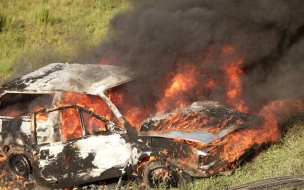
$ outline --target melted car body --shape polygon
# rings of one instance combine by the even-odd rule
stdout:
[[[159,171],[167,173],[164,181],[169,182],[168,186],[175,186],[182,185],[187,176],[200,177],[207,177],[215,173],[221,164],[218,157],[211,159],[208,152],[218,145],[205,146],[235,131],[245,128],[258,120],[258,116],[252,116],[226,108],[214,102],[196,102],[191,105],[176,112],[157,115],[143,122],[138,133],[128,122],[105,93],[108,89],[135,79],[138,75],[127,68],[103,65],[65,64],[56,63],[47,66],[4,85],[0,89],[1,112],[0,123],[0,134],[1,154],[7,157],[7,162],[13,173],[25,177],[33,176],[36,181],[37,185],[49,188],[55,188],[79,185],[85,183],[121,176],[135,174],[141,176],[149,189],[157,186],[152,180]],[[105,109],[109,109],[113,115],[110,119],[91,110],[77,104],[69,105],[60,105],[65,92],[77,93],[100,97],[104,103]],[[181,116],[191,121],[197,117],[197,124],[205,123],[205,125],[189,125],[189,130],[185,132],[178,127],[169,129],[166,118]],[[26,108],[18,107],[20,117],[9,116],[11,112],[4,112],[21,101],[27,103]],[[214,120],[206,119],[208,115],[216,115],[222,119]],[[41,108],[34,111],[30,108],[34,101]],[[212,126],[221,125],[217,130],[213,130]],[[209,158],[208,162],[201,162],[204,157]]]

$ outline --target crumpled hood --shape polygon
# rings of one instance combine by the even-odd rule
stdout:
[[[254,115],[245,114],[236,110],[229,109],[215,102],[209,101],[203,102],[195,102],[189,106],[170,113],[164,113],[158,114],[150,118],[143,122],[140,129],[139,136],[147,136],[183,139],[207,144],[239,129],[251,126],[255,126],[261,121],[261,117]]]

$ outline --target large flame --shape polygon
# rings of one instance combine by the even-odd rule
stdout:
[[[183,72],[178,73],[173,77],[172,82],[165,91],[165,95],[164,96],[156,105],[157,109],[157,113],[158,112],[170,109],[171,106],[174,105],[171,109],[181,108],[187,106],[188,101],[183,98],[186,93],[192,88],[197,86],[199,81],[196,81],[195,76],[194,78],[194,73],[198,72],[198,69],[193,65],[186,65]]]
[[[243,89],[241,79],[243,73],[242,66],[244,58],[238,55],[234,47],[230,45],[223,46],[218,60],[220,60],[222,76],[218,77],[206,72],[204,68],[213,63],[210,58],[212,51],[210,48],[204,55],[201,65],[197,65],[189,63],[183,63],[177,64],[177,68],[175,73],[170,73],[166,80],[170,79],[170,81],[164,81],[168,85],[164,90],[164,96],[156,102],[155,107],[147,105],[142,108],[137,107],[128,103],[124,96],[123,92],[119,92],[111,91],[109,97],[119,108],[128,121],[134,126],[140,123],[150,115],[159,112],[173,111],[188,105],[192,102],[198,100],[208,100],[204,93],[212,93],[216,87],[221,86],[224,91],[224,99],[215,100],[225,105],[244,113],[250,113],[250,110],[243,99]],[[263,121],[244,129],[233,132],[207,145],[200,143],[176,139],[174,141],[180,141],[200,147],[216,145],[220,145],[210,151],[210,156],[206,157],[204,161],[205,163],[216,156],[227,163],[231,163],[230,169],[236,166],[233,163],[237,160],[255,145],[260,146],[264,144],[276,142],[278,140],[280,133],[278,126],[278,122],[282,115],[289,114],[291,110],[298,111],[304,108],[302,102],[295,100],[279,100],[267,103],[258,114]],[[216,133],[233,117],[227,118],[215,126],[208,126],[207,123],[216,118],[209,117],[205,115],[199,115],[196,113],[192,113],[186,116],[176,114],[165,119],[160,122],[155,124],[156,128],[154,130],[162,131],[175,130],[192,131],[198,128],[204,128],[209,131]],[[196,75],[205,76],[203,81],[197,80]],[[235,120],[235,124],[243,124],[243,119]],[[227,169],[224,165],[217,170],[220,171]]]
[[[208,52],[203,54],[204,58],[199,57],[198,59],[202,61],[200,65],[196,65],[189,62],[184,63],[180,62],[176,65],[176,71],[169,74],[164,82],[168,85],[164,90],[164,96],[157,101],[154,107],[150,105],[141,105],[140,108],[130,104],[126,98],[124,92],[115,91],[111,91],[107,94],[110,98],[123,114],[132,126],[135,126],[139,124],[151,114],[167,111],[172,111],[186,106],[197,100],[206,99],[205,94],[212,93],[217,86],[221,86],[225,92],[225,100],[219,103],[227,105],[239,111],[248,113],[249,109],[247,108],[243,99],[242,98],[242,84],[239,76],[243,74],[241,66],[245,59],[237,55],[235,48],[230,45],[226,45],[222,47],[221,57],[219,57],[222,67],[220,68],[223,75],[220,81],[218,76],[213,76],[209,73],[205,71],[205,68],[209,67],[211,63],[210,58],[212,52],[209,48]],[[109,62],[103,59],[100,64],[106,64]],[[203,78],[204,80],[198,80],[199,77]]]
[[[123,92],[112,91],[108,91],[106,94],[109,98],[119,109],[122,113],[123,115],[126,119],[131,125],[131,126],[135,126],[143,121],[151,112],[152,108],[148,106],[144,107],[144,106],[140,108],[130,104],[129,102],[124,100],[124,96]]]
[[[106,94],[119,109],[130,124],[135,127],[152,114],[160,112],[171,112],[184,107],[197,100],[208,100],[206,94],[211,94],[220,86],[222,90],[223,98],[216,100],[225,105],[244,113],[250,113],[250,110],[243,99],[241,77],[243,73],[242,66],[244,58],[238,55],[234,47],[230,45],[224,45],[218,58],[221,65],[219,69],[223,76],[214,76],[206,71],[206,68],[212,64],[211,54],[213,50],[209,49],[204,58],[199,57],[201,64],[197,65],[190,62],[183,63],[181,62],[177,63],[175,71],[169,74],[164,82],[163,97],[159,98],[154,105],[142,105],[139,107],[131,104],[126,97],[125,92],[113,89],[106,92]],[[206,164],[214,155],[229,163],[232,163],[239,159],[246,151],[255,145],[259,146],[266,143],[276,142],[280,134],[278,127],[278,122],[281,116],[293,111],[298,111],[304,108],[301,101],[285,100],[278,100],[266,104],[258,114],[263,120],[259,125],[251,126],[231,133],[207,145],[200,143],[176,139],[174,141],[181,141],[198,147],[211,146],[216,145],[216,148],[210,150],[210,155],[203,160],[202,164]],[[206,125],[217,118],[215,118],[204,115],[198,115],[198,113],[192,113],[186,116],[182,116],[177,114],[167,118],[161,123],[155,123],[160,126],[154,130],[175,130],[192,131],[197,128],[204,129],[215,134],[224,127],[229,121],[234,119],[236,124],[244,124],[242,119],[235,120],[233,115],[213,126]],[[112,121],[121,126],[120,123],[106,104],[100,97],[81,94],[69,93],[64,93],[62,100],[57,106],[79,105],[88,109]],[[80,125],[79,112],[75,109],[68,109],[62,113],[63,121],[63,127],[64,139],[79,137],[82,133]],[[116,55],[111,58],[101,60],[99,64],[113,64],[112,61],[116,59]],[[11,116],[21,115],[16,109],[9,112]],[[44,115],[39,115],[41,120],[45,120]],[[198,80],[197,76],[201,76],[202,80]],[[89,131],[96,130],[90,127]],[[74,122],[68,122],[71,118]],[[222,170],[225,168],[220,168],[217,170]]]
[[[232,107],[240,111],[244,112],[248,112],[248,108],[245,106],[245,102],[242,99],[242,86],[241,81],[239,77],[243,72],[241,68],[240,68],[245,59],[241,58],[238,58],[232,61],[231,61],[224,65],[225,76],[227,80],[225,80],[227,83],[227,102],[230,102]],[[223,54],[236,54],[235,49],[231,46],[228,45],[223,47]]]
[[[214,161],[214,157],[220,156],[221,162],[233,163],[239,159],[243,155],[251,148],[255,147],[259,147],[264,144],[270,144],[276,142],[280,136],[280,132],[278,127],[278,123],[282,115],[290,114],[293,112],[299,111],[303,109],[302,101],[296,100],[277,100],[269,103],[263,107],[259,114],[263,118],[263,122],[257,126],[251,126],[247,128],[231,133],[222,138],[212,142],[207,146],[217,146],[210,151],[210,156],[203,158],[202,165],[206,165],[210,162]],[[219,168],[215,168],[214,172],[222,171],[227,168],[221,167]],[[229,169],[233,169],[236,165],[231,165]]]
[[[86,108],[100,115],[106,119],[113,121],[117,125],[123,127],[106,103],[105,103],[103,99],[97,96],[93,96],[89,95],[66,92],[67,93],[63,93],[61,100],[56,106],[60,107],[61,106],[78,105],[82,107]],[[68,139],[80,137],[82,135],[81,120],[80,121],[79,113],[77,109],[67,109],[62,112],[62,126],[63,126],[62,130],[64,135],[64,140]],[[95,128],[97,120],[92,120],[86,119],[86,115],[84,115],[85,124],[89,133],[92,133],[92,131],[104,131],[104,125],[97,125],[100,127]]]

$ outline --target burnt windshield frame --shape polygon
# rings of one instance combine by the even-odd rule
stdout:
[[[104,117],[97,114],[92,111],[89,110],[82,107],[79,107],[80,111],[80,114],[83,120],[82,112],[84,112],[95,117],[105,123],[106,127],[106,131],[103,131],[99,133],[114,132],[118,132],[125,131],[124,129],[117,125],[112,121],[107,119]],[[117,130],[113,131],[109,129],[109,125],[115,125],[115,128],[117,128]],[[84,122],[83,123],[84,125]]]
[[[85,131],[85,125],[83,121],[83,117],[81,113],[82,112],[84,112],[96,117],[97,118],[104,122],[106,125],[106,129],[108,130],[101,133],[99,134],[105,133],[109,133],[110,131],[108,127],[111,121],[108,120],[102,116],[99,115],[87,109],[77,105],[71,105],[69,106],[64,106],[55,108],[47,109],[49,108],[44,108],[34,113],[34,134],[35,144],[37,144],[37,128],[36,115],[44,111],[49,113],[51,112],[58,111],[56,110],[60,111],[71,108],[77,109],[79,114],[82,130],[83,132],[82,137],[86,136]],[[125,130],[119,127],[120,126],[114,125],[116,126],[123,131]],[[61,136],[63,135],[61,131]],[[121,131],[116,131],[119,132]],[[78,138],[73,138],[76,139]],[[69,139],[72,140],[74,139]],[[70,140],[65,140],[68,141]],[[80,136],[79,138],[81,138]]]
[[[88,136],[98,134],[108,134],[110,131],[108,127],[109,121],[103,118],[103,119],[99,117],[96,116],[93,112],[89,111],[89,112],[85,110],[81,110],[81,108],[79,111],[83,126],[83,127],[85,131],[85,136]],[[87,125],[86,127],[87,123],[84,121],[86,120],[84,116],[84,113],[90,115],[92,119],[92,117],[93,117],[98,120],[104,123],[105,127],[105,131],[93,131],[92,134],[87,133],[88,129],[87,131]]]

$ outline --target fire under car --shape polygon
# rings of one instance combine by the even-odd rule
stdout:
[[[35,179],[36,186],[50,189],[68,187],[73,187],[83,184],[111,178],[132,175],[141,176],[147,188],[156,188],[163,185],[167,187],[178,187],[195,177],[208,177],[215,174],[227,175],[248,156],[259,148],[255,143],[249,144],[237,155],[232,151],[230,156],[220,154],[227,152],[225,138],[240,131],[258,127],[264,122],[260,116],[246,114],[223,106],[215,102],[209,101],[197,101],[188,106],[172,112],[157,114],[148,118],[137,128],[129,123],[106,94],[107,90],[135,79],[138,75],[128,68],[105,65],[89,64],[70,64],[54,63],[3,85],[0,89],[0,154],[6,157],[6,163],[11,173],[24,178]],[[67,93],[76,93],[99,98],[102,102],[99,107],[107,111],[106,115],[97,113],[85,105],[67,104],[63,101]],[[232,146],[237,148],[238,144]]]

